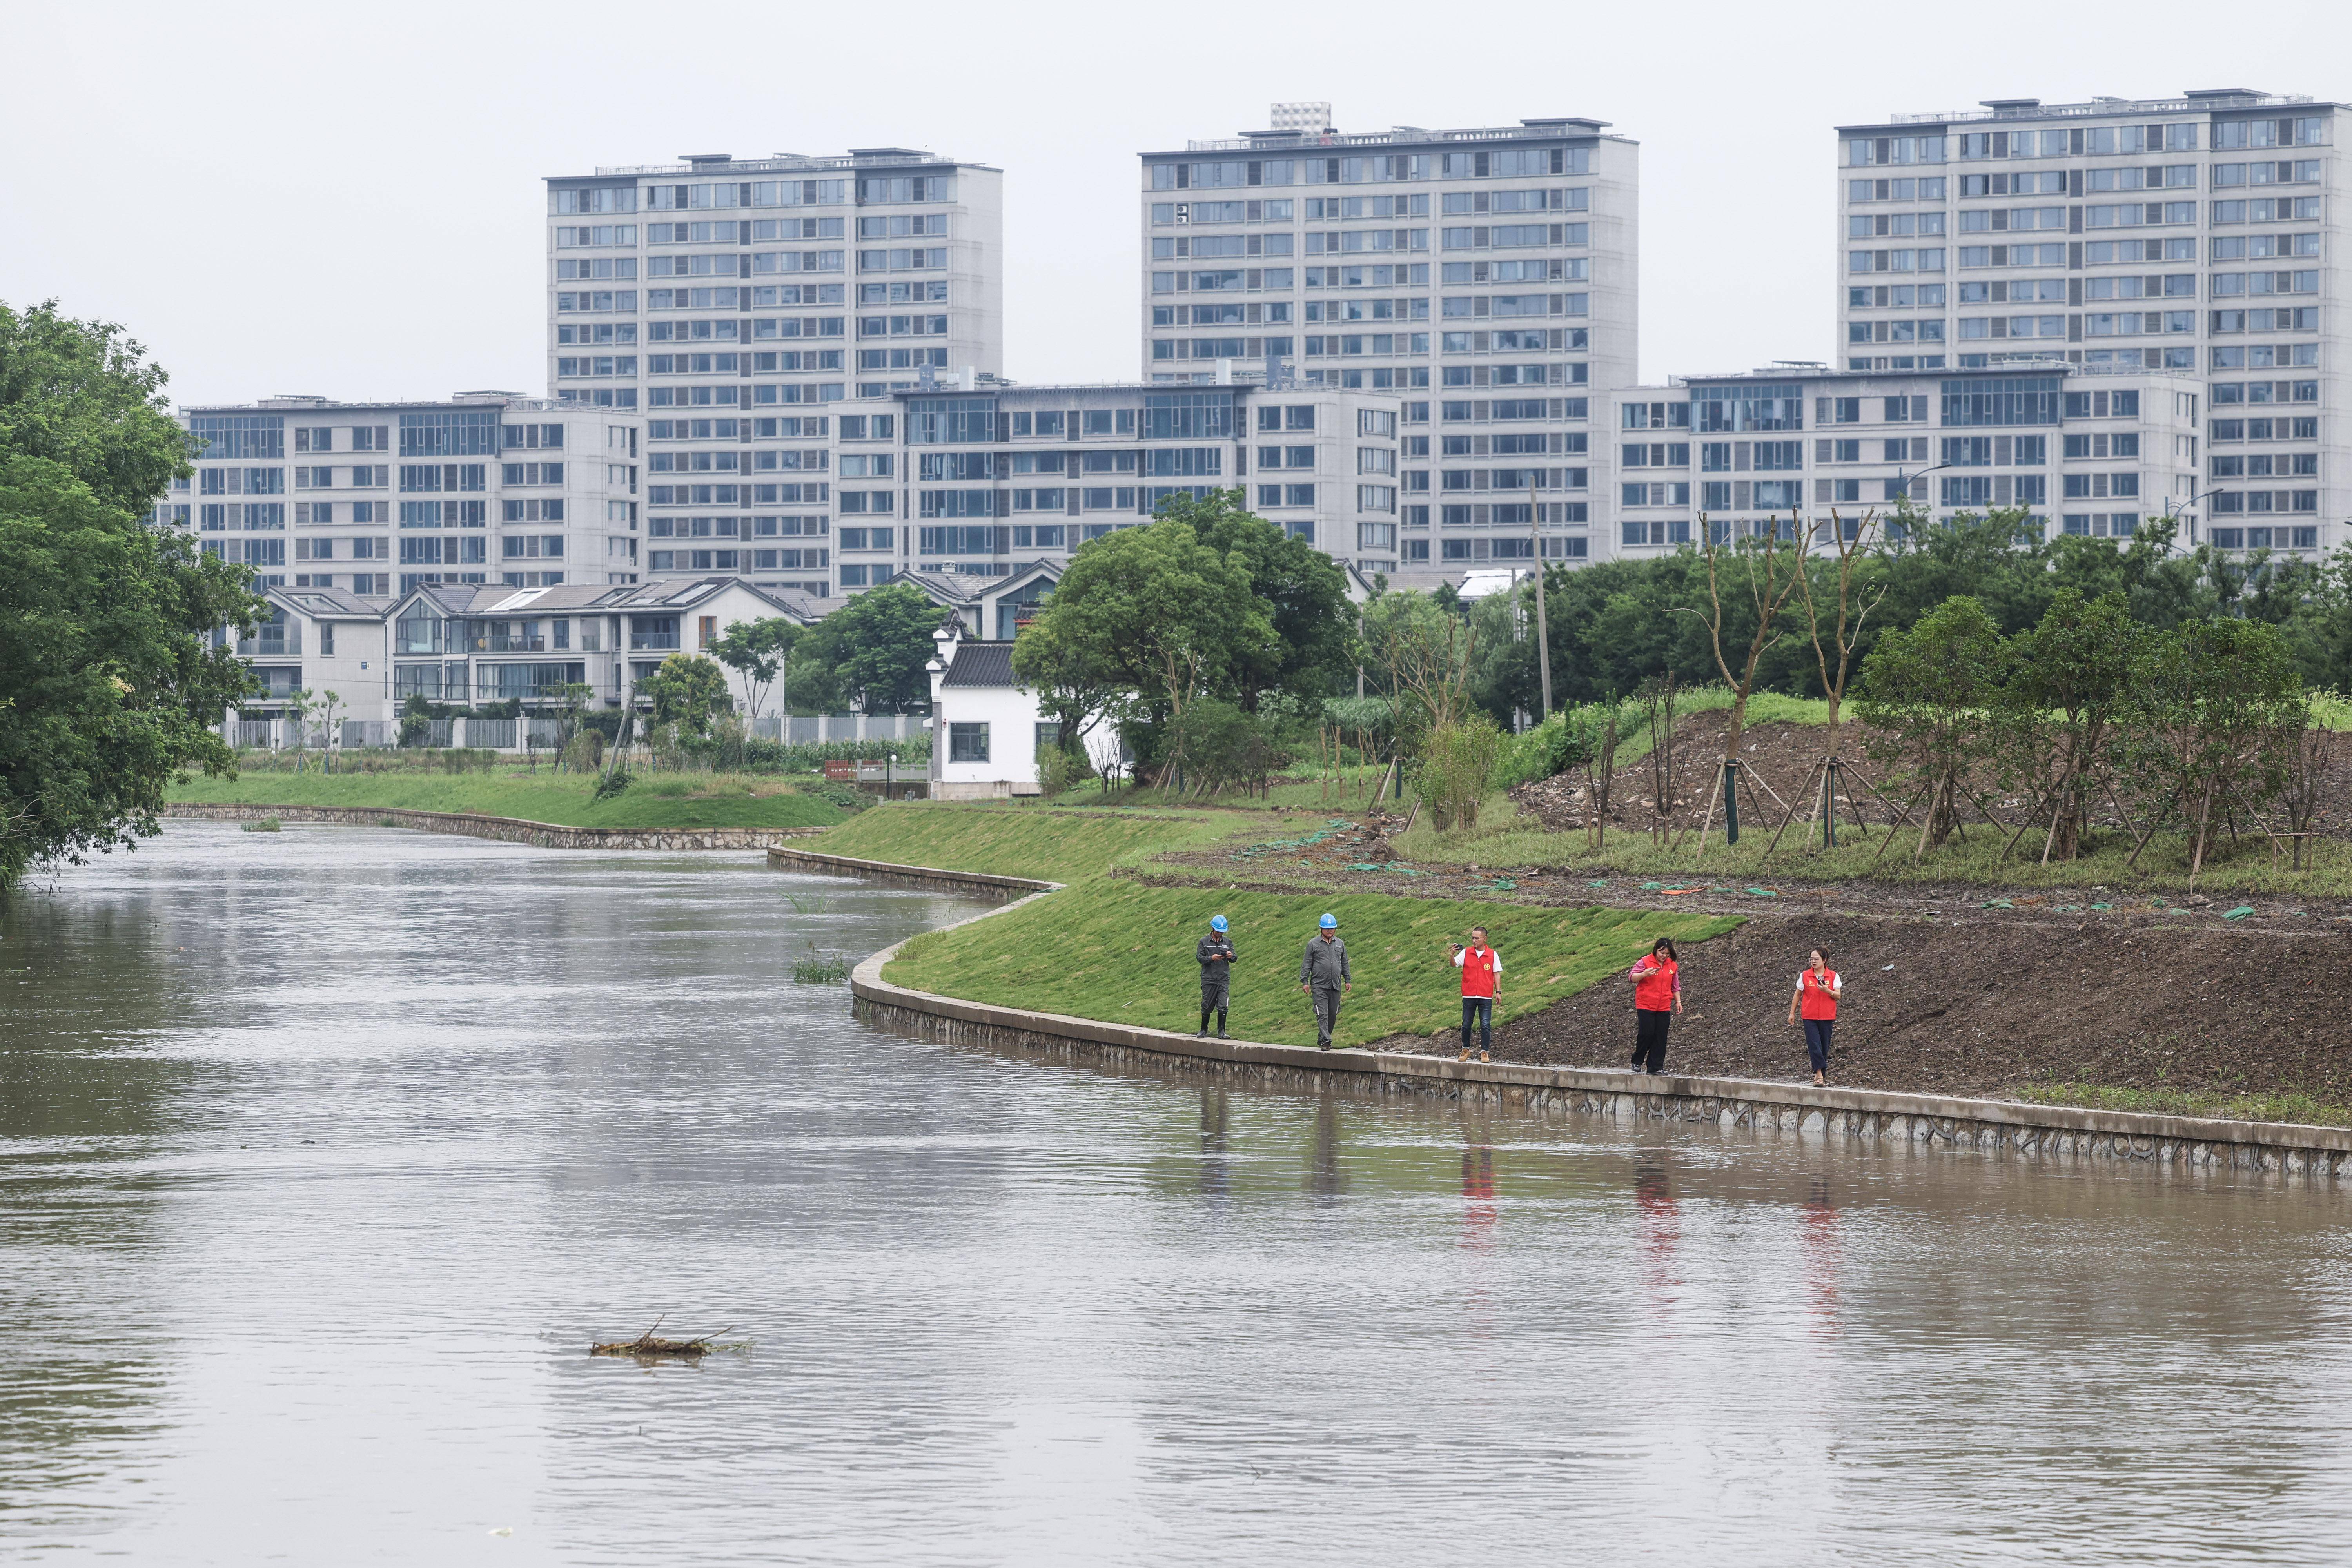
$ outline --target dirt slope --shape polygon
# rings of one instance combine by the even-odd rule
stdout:
[[[2331,1095],[2352,1086],[2352,935],[2170,929],[2152,915],[2126,925],[2022,920],[1964,921],[1772,913],[1683,954],[1688,1012],[1674,1026],[1669,1071],[1795,1079],[1808,1075],[1801,1030],[1786,1026],[1788,1000],[1808,946],[1822,942],[1846,982],[1831,1079],[1852,1087],[1986,1094],[2032,1079],[2084,1080],[2136,1087],[2299,1089]],[[1621,1066],[1632,1048],[1631,984],[1608,984],[1498,1030],[1497,1058],[1579,1066]]]

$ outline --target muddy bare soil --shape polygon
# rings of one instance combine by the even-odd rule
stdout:
[[[1672,1026],[1668,1071],[1802,1081],[1810,1077],[1801,1029],[1786,1024],[1788,1003],[1808,947],[1822,942],[1845,981],[1830,1081],[1852,1087],[1989,1096],[2033,1081],[2090,1081],[2121,1086],[2305,1091],[2339,1099],[2352,1085],[2352,935],[2179,928],[2181,919],[2143,914],[2126,923],[2029,920],[1940,920],[1774,913],[1682,952],[1687,1011]],[[1496,1058],[1553,1065],[1622,1067],[1631,1051],[1634,1024],[1630,983],[1610,983],[1497,1030]]]

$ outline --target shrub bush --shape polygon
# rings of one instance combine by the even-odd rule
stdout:
[[[1484,714],[1475,714],[1462,721],[1434,728],[1424,744],[1420,781],[1422,798],[1430,806],[1433,824],[1441,832],[1454,826],[1469,827],[1476,826],[1480,802],[1492,774],[1505,737]]]

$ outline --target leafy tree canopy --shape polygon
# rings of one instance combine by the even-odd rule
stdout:
[[[726,678],[719,664],[705,657],[674,653],[665,659],[653,674],[638,684],[638,693],[651,703],[651,721],[656,726],[676,723],[682,733],[707,734],[713,713],[729,704]]]
[[[0,305],[0,889],[41,858],[72,858],[155,833],[164,784],[182,767],[233,772],[232,753],[210,729],[250,686],[247,668],[209,636],[218,626],[249,629],[264,608],[245,569],[202,553],[186,535],[139,521],[188,468],[185,437],[161,401],[163,374],[111,325],[68,321],[47,304],[20,313]]]
[[[939,605],[912,584],[895,583],[857,595],[801,634],[792,644],[787,683],[794,706],[825,708],[844,704],[871,714],[903,712],[927,706],[930,693],[926,668],[937,651],[932,637],[944,616]]]

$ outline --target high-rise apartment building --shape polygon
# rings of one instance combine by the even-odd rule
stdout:
[[[437,582],[536,587],[562,584],[627,584],[638,582],[641,421],[634,413],[485,391],[438,403],[341,402],[318,396],[279,396],[247,405],[195,405],[181,411],[195,443],[194,478],[166,501],[166,516],[194,530],[205,551],[254,567],[263,586],[337,589],[373,598]]]
[[[2332,155],[2342,105],[2229,88],[2158,100],[2098,99],[2071,105],[1995,99],[1968,112],[1898,114],[1884,124],[1841,126],[1839,335],[1843,366],[1856,373],[1977,372],[2055,358],[2073,367],[2067,395],[2098,374],[2191,376],[2202,384],[2205,403],[2194,452],[2160,497],[2140,497],[2142,515],[2178,514],[2181,535],[2231,549],[2319,550],[2345,542],[2352,507],[2352,442],[2344,426],[2351,337],[2335,307],[2347,299],[2340,215],[2348,175]],[[2095,512],[2056,507],[2062,527],[2082,532]]]
[[[1636,375],[1637,144],[1590,119],[1528,119],[1513,127],[1343,134],[1330,128],[1328,104],[1276,104],[1272,129],[1141,155],[1142,369],[1153,383],[1251,382],[1393,394],[1404,407],[1398,565],[1405,582],[1458,576],[1475,564],[1533,558],[1538,529],[1548,558],[1585,559],[1596,493],[1606,495],[1608,430],[1593,437],[1592,412]],[[1345,543],[1325,547],[1346,560],[1356,552]]]
[[[948,372],[976,380],[1003,372],[1002,176],[998,169],[904,148],[864,148],[838,157],[695,155],[677,164],[618,167],[547,180],[549,384],[553,396],[644,416],[648,522],[669,537],[709,540],[715,550],[766,549],[772,563],[816,556],[796,542],[828,532],[828,405],[852,398],[885,397]],[[830,584],[796,563],[782,585],[821,596]]]

